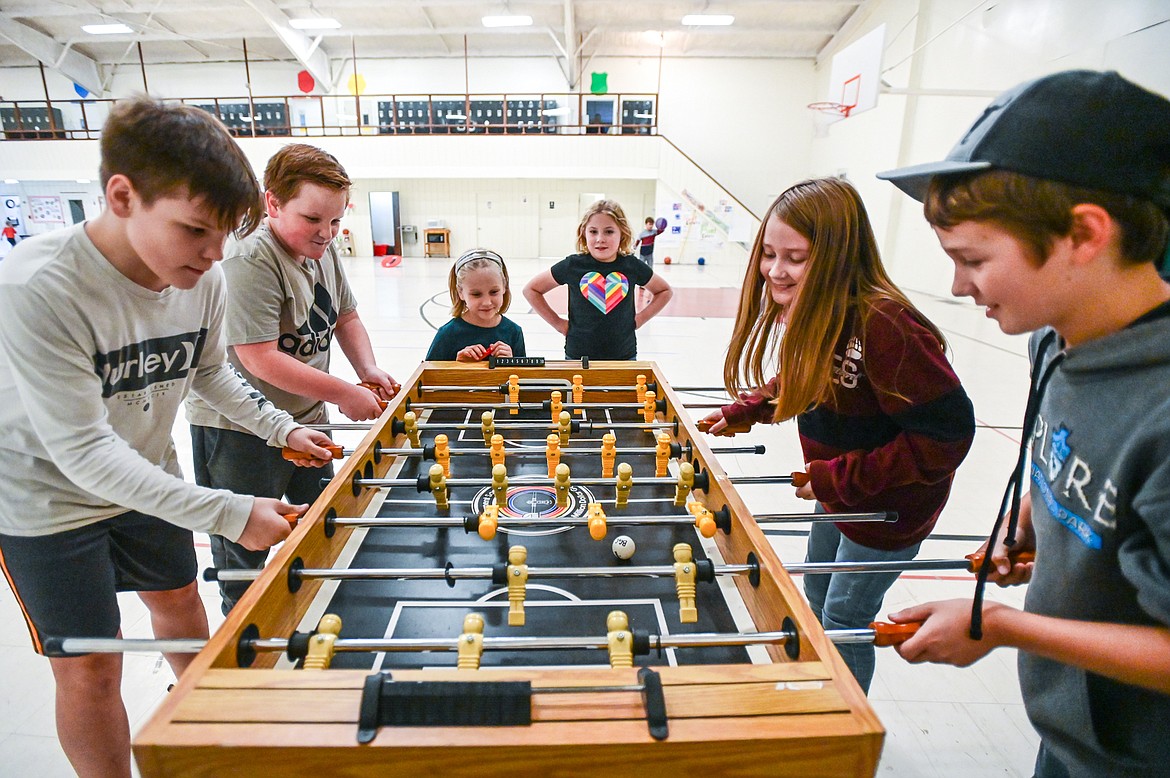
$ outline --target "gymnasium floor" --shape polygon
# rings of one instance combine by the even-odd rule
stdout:
[[[888,732],[878,774],[901,778],[1009,776],[1030,776],[1037,740],[1021,706],[1013,651],[999,650],[968,669],[908,665],[889,649],[880,651],[870,698]],[[958,474],[952,496],[935,532],[942,534],[983,534],[989,528],[1016,452],[1027,385],[1026,338],[1005,336],[971,303],[906,291],[947,335],[953,362],[974,404],[979,427],[972,450]],[[724,352],[731,328],[742,272],[721,267],[655,266],[679,292],[666,311],[639,331],[639,357],[658,361],[673,385],[719,386]],[[381,365],[402,381],[424,356],[435,327],[448,320],[447,260],[410,258],[397,268],[384,269],[371,257],[347,259],[347,269]],[[0,775],[55,777],[73,774],[55,739],[52,677],[47,661],[33,653],[13,596],[0,577],[0,755]],[[141,727],[174,678],[159,655],[126,655],[123,691],[133,728]],[[767,456],[723,456],[720,461],[730,474],[788,473],[802,464],[793,423],[735,438],[768,445]],[[519,289],[549,261],[508,259],[516,297],[508,315],[524,328],[529,355],[563,356],[561,337],[529,311]],[[884,613],[930,599],[970,598],[974,579],[967,574],[905,574],[887,595]],[[808,503],[794,498],[790,487],[740,486],[748,506],[759,513],[808,510]],[[147,612],[134,595],[122,596],[124,636],[149,637]],[[919,558],[957,558],[976,549],[976,542],[926,541]],[[798,536],[772,536],[782,561],[803,561],[804,541]],[[214,584],[200,584],[213,630],[222,619]],[[189,440],[184,419],[177,421],[174,438],[189,473]],[[1023,600],[1023,589],[1003,590],[991,585],[987,596],[1018,606]],[[196,538],[202,568],[210,563],[206,536]],[[344,377],[353,375],[342,355],[336,355],[333,372]],[[696,409],[691,415],[698,419],[708,411]]]

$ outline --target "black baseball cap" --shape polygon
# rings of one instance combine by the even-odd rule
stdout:
[[[1023,83],[995,98],[943,161],[918,165],[877,173],[879,179],[889,180],[916,200],[924,200],[932,177],[997,168],[1092,189],[1134,195],[1170,210],[1170,101],[1125,79],[1117,73],[1074,69]]]

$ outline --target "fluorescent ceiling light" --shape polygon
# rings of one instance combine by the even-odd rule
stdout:
[[[19,180],[15,179],[5,179],[4,183],[7,184],[15,184],[19,183]]]
[[[726,26],[731,25],[734,21],[734,15],[701,14],[686,15],[682,19],[682,24],[688,26]]]
[[[288,24],[291,28],[301,30],[337,29],[341,27],[341,23],[336,19],[328,17],[311,17],[309,18],[298,18],[289,20]]]
[[[76,179],[76,183],[81,184],[87,184],[91,183],[91,179]]]
[[[133,33],[133,30],[128,26],[121,23],[111,23],[109,24],[101,24],[83,25],[82,30],[87,33],[94,35],[121,34]]]
[[[486,27],[508,27],[531,26],[533,22],[532,17],[527,15],[498,15],[494,16],[486,16],[482,17],[482,24]]]

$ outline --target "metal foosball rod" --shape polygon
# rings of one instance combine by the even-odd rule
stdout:
[[[415,487],[420,492],[430,491],[429,485],[424,485],[425,475],[417,478],[355,478],[352,482],[354,486],[368,488],[401,487]],[[795,473],[788,475],[754,476],[733,476],[728,479],[733,483],[802,485],[804,473]],[[555,486],[557,479],[536,475],[510,476],[509,483],[514,486]],[[482,478],[451,478],[444,481],[448,487],[482,487],[491,485],[490,479]],[[678,478],[654,476],[639,478],[638,485],[665,485],[674,486],[678,484]],[[611,485],[615,483],[615,478],[586,477],[573,479],[573,484],[594,486]],[[695,473],[694,489],[705,490],[709,483],[706,471]],[[325,486],[331,479],[321,479]]]
[[[91,653],[199,653],[208,643],[203,639],[67,638],[45,638],[46,655],[55,657]],[[783,644],[798,637],[793,629],[753,633],[698,633],[667,635],[645,635],[651,649],[665,649]],[[333,651],[356,653],[378,652],[397,653],[459,651],[460,638],[340,638],[333,643]],[[481,639],[484,650],[607,650],[608,637],[485,637]],[[827,638],[837,644],[872,644],[883,646],[904,642],[920,624],[894,624],[874,622],[870,628],[824,630]],[[288,652],[293,641],[282,638],[252,638],[241,641],[253,652]]]
[[[465,403],[408,402],[408,410],[466,410],[470,408],[493,410],[550,412],[552,408],[551,401],[546,400],[538,402],[503,403]],[[644,403],[632,402],[605,403],[597,402],[562,402],[561,406],[565,411],[578,409],[633,410],[643,411],[645,407]],[[657,400],[654,405],[656,411],[664,412],[668,409],[665,400]]]
[[[434,444],[429,444],[421,448],[375,448],[375,453],[395,456],[418,457],[424,459],[434,459]],[[750,454],[761,455],[766,453],[766,447],[761,445],[714,447],[711,452],[718,454]],[[508,457],[519,457],[542,458],[546,456],[546,449],[533,446],[520,448],[510,447],[506,449]],[[448,448],[448,453],[452,456],[483,456],[491,454],[487,449],[474,447]],[[565,455],[600,455],[604,450],[600,447],[575,447],[562,450]],[[654,455],[657,450],[652,447],[616,448],[617,455]],[[311,455],[285,446],[282,450],[282,457],[289,461],[311,459]],[[334,459],[352,456],[356,450],[335,445],[324,447],[331,451]],[[691,456],[692,449],[689,442],[681,447],[676,443],[671,445],[679,449],[679,453],[672,453],[672,458],[676,459],[682,456]]]
[[[894,511],[880,511],[865,513],[795,513],[753,514],[753,518],[763,531],[769,531],[766,525],[775,524],[832,522],[896,522],[900,515]]]

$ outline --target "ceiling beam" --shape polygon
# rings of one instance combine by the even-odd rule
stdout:
[[[275,34],[303,67],[311,74],[318,84],[333,84],[334,78],[329,58],[308,36],[288,26],[289,18],[272,0],[244,0],[247,4],[261,16]],[[209,37],[201,34],[201,40]]]
[[[0,36],[95,95],[102,96],[103,92],[100,66],[92,59],[66,45],[60,43],[27,25],[4,16],[0,16]]]

